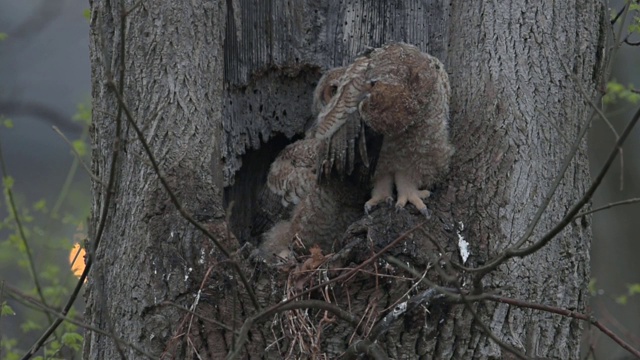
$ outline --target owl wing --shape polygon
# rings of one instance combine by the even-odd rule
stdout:
[[[370,60],[366,57],[360,57],[346,69],[338,81],[338,87],[335,94],[320,113],[318,117],[315,138],[320,140],[318,160],[318,180],[322,181],[333,173],[337,174],[341,179],[348,178],[357,183],[368,183],[374,169],[377,157],[383,138],[371,130],[362,120],[358,106],[367,95],[371,85],[366,76]]]

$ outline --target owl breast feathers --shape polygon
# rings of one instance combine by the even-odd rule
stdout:
[[[408,201],[424,214],[429,215],[423,200],[430,195],[429,189],[447,170],[454,148],[449,144],[448,123],[448,104],[450,91],[448,77],[440,61],[409,44],[395,43],[371,51],[367,55],[357,58],[350,66],[330,70],[320,80],[314,93],[312,113],[317,119],[315,126],[300,140],[285,148],[271,166],[259,205],[271,215],[271,225],[260,247],[263,255],[277,254],[287,249],[296,235],[305,245],[318,244],[327,252],[335,240],[341,236],[349,225],[363,214],[362,207],[367,213],[380,201],[392,201],[394,185],[397,193],[396,207],[403,208]],[[365,201],[372,185],[371,198]],[[280,209],[270,212],[271,207]]]

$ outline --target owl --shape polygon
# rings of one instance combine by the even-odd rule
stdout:
[[[397,194],[396,208],[401,209],[409,202],[425,215],[429,217],[429,212],[423,200],[430,196],[429,188],[446,173],[454,149],[449,140],[449,104],[450,88],[447,74],[442,63],[434,57],[422,52],[414,46],[403,43],[393,43],[374,50],[358,58],[344,71],[335,94],[318,115],[318,126],[313,136],[331,150],[320,153],[319,178],[341,176],[350,172],[356,155],[363,153],[362,146],[355,143],[369,143],[366,128],[383,138],[373,176],[371,196],[364,206],[366,213],[382,201],[392,202],[394,186]],[[366,152],[359,157],[368,158]]]
[[[315,133],[318,127],[317,122],[307,133],[304,139],[299,140],[289,145],[279,154],[270,167],[266,184],[258,199],[259,207],[258,215],[254,219],[254,233],[259,233],[263,230],[268,229],[262,236],[261,243],[256,254],[268,260],[274,254],[285,258],[292,241],[297,237],[307,248],[317,243],[324,251],[329,251],[334,241],[341,236],[349,225],[362,215],[362,205],[367,198],[368,188],[360,186],[346,177],[327,178],[322,183],[318,182],[318,160],[326,142],[316,138]],[[315,118],[336,93],[341,78],[346,69],[342,67],[330,70],[321,78],[314,92],[312,111]],[[369,163],[363,172],[368,173]],[[357,162],[354,168],[358,170]]]

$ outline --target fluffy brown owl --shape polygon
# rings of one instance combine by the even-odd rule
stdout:
[[[430,195],[429,188],[447,171],[454,149],[450,143],[448,129],[450,88],[446,71],[440,61],[409,44],[394,43],[373,50],[368,54],[355,60],[344,72],[335,95],[319,114],[315,138],[323,141],[332,150],[321,154],[321,177],[348,172],[351,167],[350,163],[354,157],[353,152],[362,153],[361,147],[353,144],[363,141],[357,130],[362,131],[362,122],[383,137],[382,146],[373,179],[373,188],[370,199],[365,203],[365,211],[369,211],[379,202],[392,200],[394,184],[397,194],[396,207],[403,208],[408,201],[428,217],[429,212],[423,200]]]
[[[367,212],[380,202],[393,200],[394,184],[398,196],[396,207],[403,208],[408,201],[427,216],[428,210],[422,199],[430,195],[429,189],[447,169],[453,152],[448,133],[448,105],[450,89],[447,75],[442,64],[435,58],[408,44],[397,43],[384,46],[356,59],[350,66],[329,71],[320,81],[314,93],[313,112],[317,119],[316,125],[308,132],[305,138],[290,145],[282,151],[271,166],[262,199],[268,199],[279,206],[268,205],[261,201],[263,209],[281,209],[270,214],[271,223],[260,246],[261,255],[283,254],[296,236],[307,246],[318,244],[326,252],[351,223],[361,216],[363,203]],[[373,186],[370,199],[365,202],[372,182]]]
[[[258,220],[254,219],[254,226],[258,232],[268,229],[264,235],[259,250],[260,256],[268,258],[273,254],[284,256],[296,236],[307,247],[317,243],[324,251],[329,251],[336,238],[343,234],[349,224],[362,215],[362,205],[366,199],[368,190],[357,185],[346,179],[328,179],[321,184],[317,183],[317,162],[324,142],[315,138],[316,125],[308,131],[306,137],[289,145],[282,151],[271,165],[265,187],[260,196],[259,203],[260,211]],[[320,80],[314,93],[312,113],[316,117],[334,95],[339,85],[338,81],[343,75],[345,68],[336,68],[327,72]]]

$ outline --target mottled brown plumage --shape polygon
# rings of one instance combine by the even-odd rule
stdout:
[[[450,90],[447,73],[438,59],[420,51],[414,46],[402,43],[394,43],[372,51],[349,66],[342,77],[336,95],[318,116],[319,129],[316,133],[316,139],[329,141],[337,154],[344,154],[347,164],[350,158],[349,147],[344,145],[346,140],[335,136],[345,127],[358,128],[357,122],[362,121],[377,133],[384,137],[373,181],[371,199],[364,204],[367,212],[380,202],[392,200],[394,184],[398,195],[396,206],[401,209],[409,201],[424,214],[428,216],[428,210],[422,200],[430,195],[429,188],[447,171],[450,159],[454,151],[449,141],[448,127]],[[334,166],[327,169],[341,174],[341,168]],[[337,162],[325,154],[323,162]],[[327,171],[324,166],[323,173]]]
[[[324,151],[323,141],[316,139],[315,134],[318,124],[308,131],[306,138],[288,145],[278,156],[270,167],[265,188],[260,196],[259,203],[261,216],[266,217],[269,230],[265,232],[257,255],[269,260],[273,254],[284,256],[296,236],[307,248],[314,244],[319,244],[324,251],[330,251],[333,243],[362,213],[362,205],[366,199],[368,190],[338,179],[328,179],[320,185],[317,181],[317,164],[320,151]],[[312,113],[316,116],[330,100],[334,96],[345,68],[336,68],[327,72],[320,80],[314,93]]]
[[[264,258],[274,254],[283,255],[296,237],[307,247],[317,243],[325,251],[330,251],[335,240],[339,238],[350,224],[362,215],[362,205],[368,213],[379,202],[392,200],[394,184],[397,194],[396,207],[403,208],[408,201],[426,215],[428,211],[422,199],[430,195],[429,188],[447,171],[453,148],[449,142],[448,121],[449,82],[442,64],[435,58],[420,51],[412,45],[397,43],[378,48],[355,60],[350,66],[331,70],[321,78],[314,93],[312,113],[318,118],[315,126],[307,132],[306,138],[290,145],[284,149],[271,166],[262,199],[275,199],[276,205],[261,204],[267,209],[274,209],[279,206],[288,211],[286,216],[272,216],[273,225],[265,234],[259,251]],[[372,182],[371,199],[365,202]]]

